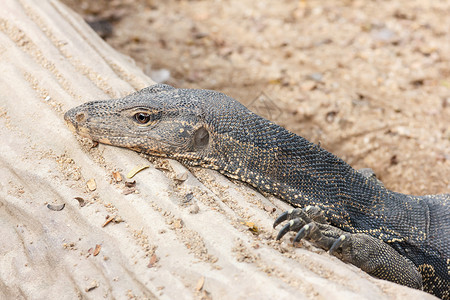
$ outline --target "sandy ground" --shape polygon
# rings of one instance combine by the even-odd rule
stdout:
[[[249,8],[245,1],[220,7],[209,2],[127,2],[113,1],[98,15],[114,21],[109,42],[134,56],[138,66],[109,47],[77,16],[54,0],[3,0],[0,9],[0,212],[0,299],[288,299],[418,299],[433,298],[427,294],[373,278],[304,242],[294,249],[287,238],[281,243],[274,242],[273,220],[288,205],[271,197],[265,197],[247,186],[227,179],[213,171],[198,169],[188,170],[175,161],[148,158],[127,150],[92,143],[73,134],[63,122],[63,112],[88,100],[120,97],[153,83],[139,68],[154,76],[154,70],[167,69],[171,75],[168,82],[176,86],[212,88],[227,92],[259,112],[337,153],[357,167],[372,167],[389,186],[416,193],[448,192],[449,148],[448,129],[444,121],[448,119],[448,34],[436,28],[445,28],[445,6],[437,9],[419,4],[404,4],[399,12],[390,14],[396,21],[368,22],[367,17],[376,18],[356,2],[329,2],[323,7],[314,2],[284,2],[284,6]],[[388,60],[391,54],[414,42],[419,45],[399,56],[397,64]],[[149,166],[133,178],[136,182],[126,182],[126,174],[139,165]],[[341,24],[342,36],[332,32],[326,22]],[[93,8],[72,2],[87,12]],[[385,40],[391,30],[397,40]],[[412,67],[415,60],[425,64]],[[343,46],[352,43],[351,52]]]

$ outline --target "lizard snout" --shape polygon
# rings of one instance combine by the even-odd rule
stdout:
[[[74,107],[76,108],[71,109],[64,114],[64,119],[71,131],[78,133],[84,136],[88,137],[87,129],[85,128],[85,124],[88,118],[88,114],[86,111],[82,110],[81,111],[78,107]]]
[[[84,110],[80,110],[76,108],[72,108],[74,109],[71,109],[64,114],[64,119],[67,123],[77,127],[77,125],[81,125],[87,120],[88,114]]]

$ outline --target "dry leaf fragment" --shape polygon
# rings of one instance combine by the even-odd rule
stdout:
[[[125,195],[127,195],[132,194],[136,192],[136,188],[127,188],[125,189],[121,192]]]
[[[199,280],[196,285],[196,291],[201,291],[204,285],[205,280],[206,279],[202,276]]]
[[[154,254],[153,254],[150,259],[150,261],[147,267],[150,268],[152,268],[158,260],[157,256]]]
[[[174,178],[174,179],[180,182],[183,182],[187,180],[188,178],[188,172],[186,171],[187,172],[177,173]]]
[[[280,84],[281,83],[281,79],[277,78],[275,79],[273,79],[269,80],[269,84]]]
[[[94,148],[96,148],[99,144],[100,143],[96,141],[92,141],[92,144],[91,149]]]
[[[184,222],[180,219],[175,219],[172,224],[172,227],[175,229],[179,229],[183,227]]]
[[[125,181],[125,186],[130,188],[135,186],[136,185],[136,181],[135,180],[131,181],[132,180],[129,180]]]
[[[191,200],[195,198],[194,197],[193,193],[190,193],[186,194],[183,200],[183,203],[187,203],[191,201]]]
[[[120,223],[125,221],[121,218],[123,217],[117,216],[115,216],[114,221],[116,223]]]
[[[86,204],[85,200],[81,197],[77,197],[73,198],[76,199],[79,203],[80,207],[84,207]]]
[[[277,210],[275,209],[277,208],[273,207],[266,205],[265,207],[264,205],[264,210],[266,210],[268,212],[274,212]]]
[[[101,249],[101,245],[97,244],[96,243],[95,249],[93,253],[93,256],[97,256],[99,253]]]
[[[114,177],[115,182],[120,182],[122,181],[122,177],[120,173],[116,171],[116,172],[111,173],[113,174],[113,179]]]
[[[47,208],[54,211],[61,211],[63,208],[64,210],[65,204],[53,205],[54,204],[49,204],[48,203]]]
[[[114,221],[115,216],[112,216],[108,218],[107,219],[103,225],[101,226],[104,227],[109,224],[113,219]]]
[[[132,178],[138,173],[141,171],[150,167],[149,165],[140,165],[142,166],[137,166],[132,169],[127,175],[127,178],[131,179]]]
[[[92,178],[87,181],[87,186],[90,191],[95,191],[96,189],[96,183],[94,178]]]
[[[248,227],[250,231],[255,232],[253,233],[257,233],[259,231],[256,225],[252,222],[245,221],[241,221],[240,223]]]
[[[306,81],[301,84],[300,83],[300,88],[304,91],[310,91],[316,88],[316,82],[310,80],[306,80]]]
[[[86,288],[85,289],[86,292],[88,292],[98,287],[99,285],[97,281],[95,280],[93,280],[90,285]]]

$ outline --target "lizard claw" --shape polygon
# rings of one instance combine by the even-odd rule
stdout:
[[[309,236],[314,225],[313,223],[309,223],[302,227],[295,237],[293,242],[296,243],[300,242],[299,241],[307,236]]]
[[[274,222],[273,226],[274,228],[286,220],[290,220],[279,232],[276,239],[279,240],[289,231],[301,231],[297,234],[296,241],[298,241],[306,236],[310,236],[313,228],[316,229],[313,219],[311,217],[315,218],[318,217],[322,222],[323,215],[318,207],[308,206],[302,209],[299,208],[291,209],[282,213]]]
[[[279,232],[276,238],[276,240],[280,240],[286,233],[290,231],[291,226],[291,222],[293,223],[293,221],[290,221],[290,222],[285,225]]]
[[[304,209],[294,208],[296,209],[291,209],[282,213],[274,222],[273,227],[274,228],[281,223],[287,220],[293,220],[298,218],[307,219],[308,217],[306,213],[305,215]]]
[[[302,228],[304,224],[302,220],[298,219],[293,219],[295,220],[290,220],[279,232],[276,238],[276,240],[280,240],[287,232],[292,231],[297,231],[301,228]]]
[[[330,225],[326,224],[326,220],[324,215],[320,208],[312,206],[308,206],[302,209],[298,208],[287,211],[281,214],[277,219],[273,225],[276,226],[284,221],[289,220],[287,224],[280,230],[275,240],[279,240],[290,231],[297,232],[293,242],[296,243],[303,239],[305,239],[313,243],[317,246],[328,251],[333,244],[343,233],[334,233],[334,230],[330,230]],[[336,244],[336,246],[340,246],[342,244]]]
[[[347,238],[346,235],[341,235],[338,239],[337,238],[331,247],[330,246],[329,253],[330,255],[334,255],[333,253],[340,247],[341,247],[344,242],[346,239]]]
[[[274,228],[284,221],[288,220],[290,214],[292,213],[293,209],[283,212],[280,216],[279,214],[278,218],[274,221],[273,228]]]

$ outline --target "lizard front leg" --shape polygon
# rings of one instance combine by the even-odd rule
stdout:
[[[298,242],[302,239],[306,239],[316,246],[321,248],[345,262],[353,264],[369,274],[375,277],[418,289],[422,289],[422,278],[415,265],[409,260],[401,255],[390,246],[383,241],[366,234],[357,233],[353,234],[344,231],[331,225],[327,224],[324,216],[320,208],[309,206],[303,209],[296,208],[281,214],[274,223],[274,228],[283,221],[289,221],[279,232],[277,240],[281,239],[287,232],[292,231],[297,232],[294,242]]]

